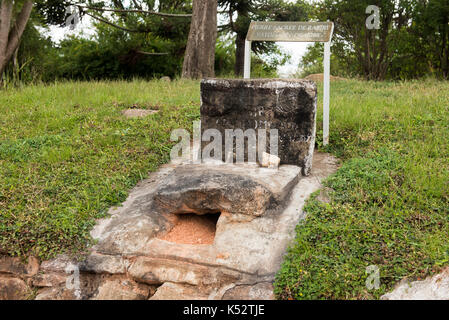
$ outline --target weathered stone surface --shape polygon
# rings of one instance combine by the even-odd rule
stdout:
[[[35,300],[84,300],[93,298],[98,292],[100,285],[110,280],[116,280],[123,275],[111,275],[102,273],[100,274],[84,272],[80,272],[78,268],[78,271],[66,274],[54,273],[45,273],[36,275],[33,279],[33,284],[37,287],[41,287]],[[79,267],[76,264],[74,266]]]
[[[254,79],[250,80],[238,79],[206,79],[201,82],[201,131],[203,132],[208,129],[218,129],[222,135],[223,140],[225,136],[225,129],[240,129],[244,131],[248,129],[277,129],[279,134],[279,150],[278,154],[281,159],[281,164],[291,164],[301,166],[304,175],[309,175],[311,167],[315,140],[317,91],[315,83],[307,80],[279,79]],[[223,161],[226,156],[223,145]],[[267,144],[269,144],[269,136],[267,132]],[[209,143],[203,142],[203,147]]]
[[[0,257],[0,273],[4,273],[16,275],[20,275],[27,274],[27,268],[25,264],[19,259],[21,258],[13,257],[4,256]]]
[[[139,248],[145,247],[147,242],[165,230],[169,224],[169,221],[162,215],[154,210],[153,212],[145,210],[146,203],[141,209],[124,215],[113,217],[103,231],[97,247],[99,252],[112,254],[117,253],[124,254],[134,252],[139,250]]]
[[[92,237],[98,241],[98,244],[94,246],[94,250],[99,253],[113,255],[132,255],[145,250],[148,246],[148,242],[171,226],[170,221],[163,215],[157,212],[151,211],[154,193],[157,187],[174,169],[174,165],[166,165],[161,167],[158,171],[151,174],[149,178],[140,182],[135,186],[126,200],[120,207],[114,207],[109,210],[110,217],[99,220],[97,224],[91,232]]]
[[[27,269],[27,276],[32,276],[38,273],[40,266],[40,262],[38,258],[31,256],[28,258]]]
[[[114,274],[122,274],[126,272],[126,266],[129,262],[121,256],[107,255],[100,254],[93,252],[83,261],[79,263],[79,270],[82,272],[105,273]]]
[[[154,209],[159,212],[174,213],[194,213],[201,214],[217,212],[228,212],[234,214],[243,214],[253,216],[261,216],[267,210],[281,204],[298,180],[300,168],[295,166],[282,166],[277,170],[261,168],[256,165],[244,164],[235,164],[209,165],[203,164],[201,165],[185,165],[177,167],[165,180],[156,191],[154,198]]]
[[[224,300],[274,300],[275,298],[273,292],[273,285],[269,282],[262,282],[257,284],[249,285],[237,285],[230,289],[226,291],[226,292],[222,298]]]
[[[140,282],[144,282],[148,284],[161,284],[168,281],[173,282],[185,283],[192,285],[199,285],[208,284],[214,281],[214,273],[212,269],[208,267],[182,261],[142,257],[137,257],[135,262],[129,267],[129,275]]]
[[[43,273],[39,273],[35,275],[34,275],[32,279],[32,285],[36,287],[53,287],[61,285],[65,283],[68,275],[66,274],[61,274],[53,273],[47,274]]]
[[[198,287],[184,284],[180,284],[176,283],[166,282],[158,288],[154,295],[149,300],[207,300],[209,296],[202,291],[198,290]]]
[[[66,255],[60,255],[55,258],[50,260],[44,261],[42,263],[40,267],[40,271],[47,273],[54,273],[52,272],[61,273],[66,273],[66,270],[68,266],[77,264],[76,263],[76,262],[68,256]]]
[[[382,300],[449,300],[449,268],[446,268],[444,271],[438,274],[421,281],[411,281],[403,280],[396,286],[392,292],[386,294],[381,297]]]
[[[98,293],[91,299],[96,300],[146,300],[150,294],[150,290],[149,286],[142,284],[137,283],[131,280],[125,279],[109,279],[100,284],[98,289]]]
[[[24,300],[30,297],[31,293],[31,290],[23,280],[18,278],[0,277],[0,300]]]
[[[27,262],[21,260],[20,258],[3,255],[4,256],[0,256],[0,300],[20,300],[27,299],[31,296],[32,292],[31,288],[28,286],[32,284],[31,277],[37,273],[39,269],[39,261],[34,257],[29,257]]]
[[[78,300],[82,297],[78,296],[75,291],[67,289],[66,287],[62,286],[59,286],[55,287],[49,287],[43,288],[39,290],[35,300]]]
[[[165,166],[137,185],[122,206],[110,210],[111,217],[100,221],[91,234],[100,242],[92,248],[89,256],[80,262],[64,256],[42,263],[40,273],[33,278],[37,287],[47,287],[39,290],[37,299],[149,299],[227,299],[272,299],[272,290],[270,286],[279,267],[286,249],[293,237],[296,224],[305,216],[301,209],[308,196],[321,187],[320,180],[336,170],[338,162],[330,156],[317,154],[314,158],[314,167],[310,176],[299,178],[300,168],[295,166],[281,165],[278,170],[247,164],[236,165],[222,164],[211,164],[175,166]],[[195,192],[218,189],[222,192],[220,196],[216,195],[213,201],[199,208],[222,211],[216,225],[215,239],[212,244],[197,245],[183,244],[162,240],[161,236],[172,229],[169,207],[155,205],[155,196],[168,184],[176,201],[176,189],[189,190],[188,185]],[[221,190],[218,181],[208,184],[214,175],[230,175],[234,178],[258,186],[267,192],[268,201],[259,215],[254,215],[248,208],[258,205],[242,203],[235,210],[228,204],[226,188]],[[78,292],[68,289],[65,281],[71,275],[66,272],[67,267],[75,264],[80,269],[80,288]],[[255,187],[245,189],[245,184],[233,183],[243,192],[254,192]],[[208,188],[201,189],[201,183],[188,182],[188,175],[195,181],[203,181]],[[197,208],[188,199],[182,208]],[[240,207],[246,207],[246,211],[239,211]],[[241,201],[251,201],[249,196]],[[186,182],[178,183],[185,178]]]

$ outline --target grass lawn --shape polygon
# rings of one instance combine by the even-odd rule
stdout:
[[[170,133],[175,128],[191,128],[193,120],[199,118],[199,82],[188,81],[169,83],[162,81],[147,82],[143,81],[128,82],[70,82],[46,86],[31,86],[20,90],[0,91],[0,250],[10,254],[22,256],[32,254],[46,259],[62,252],[77,253],[89,244],[89,231],[97,218],[104,216],[108,208],[125,200],[129,189],[167,160],[171,148]],[[120,111],[134,105],[143,108],[160,109],[158,113],[142,119],[125,119]]]
[[[343,165],[335,175],[329,178],[325,184],[330,190],[330,203],[322,203],[313,198],[309,200],[305,209],[309,214],[307,219],[298,225],[295,243],[289,250],[275,284],[277,297],[283,299],[367,299],[378,298],[405,276],[418,279],[436,272],[449,264],[449,82],[424,81],[416,82],[384,83],[347,81],[331,83],[330,146],[324,150],[332,152],[343,160]],[[377,265],[380,273],[380,288],[376,290],[366,290],[365,282],[370,273],[366,273],[366,266]]]
[[[344,161],[338,173],[327,180],[331,201],[327,205],[312,199],[307,204],[308,218],[297,227],[297,238],[289,250],[275,283],[276,297],[284,299],[351,298],[377,298],[404,276],[423,277],[449,265],[449,82],[425,81],[389,83],[365,82],[352,80],[331,83],[331,130],[330,147],[321,147],[321,130],[317,131],[319,150],[332,152]],[[73,82],[44,86],[35,86],[0,92],[0,251],[13,255],[25,256],[31,254],[46,258],[62,252],[77,253],[90,244],[89,231],[97,218],[104,216],[109,207],[125,200],[129,189],[167,160],[172,143],[169,139],[172,128],[191,128],[192,121],[199,118],[199,83],[191,81],[161,82],[134,81],[130,82]],[[133,105],[145,108],[158,108],[160,112],[143,119],[125,119],[119,112]],[[380,268],[381,286],[379,290],[367,290],[365,286],[366,268],[371,264]],[[321,128],[321,99],[317,128]]]

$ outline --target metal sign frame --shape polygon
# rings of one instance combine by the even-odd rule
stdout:
[[[324,69],[323,82],[323,145],[328,145],[329,141],[329,104],[330,100],[329,96],[330,92],[330,57],[331,51],[330,49],[334,26],[333,22],[260,22],[252,21],[245,41],[244,62],[244,79],[250,79],[251,61],[251,41],[294,42],[324,42],[324,58],[323,65]],[[259,25],[274,25],[274,24],[282,26],[283,24],[287,25],[288,23],[292,24],[293,23],[297,25],[310,25],[312,26],[317,24],[330,23],[330,33],[328,33],[327,41],[322,41],[325,39],[318,36],[319,40],[311,40],[310,38],[303,40],[294,36],[290,35],[286,32],[279,31],[278,38],[272,37],[267,38],[271,40],[265,40],[265,37],[259,38],[251,32],[256,24]]]

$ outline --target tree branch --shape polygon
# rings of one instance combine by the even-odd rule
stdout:
[[[228,24],[224,24],[226,25],[221,25],[217,27],[218,31],[218,32],[227,31],[231,30],[231,26]]]
[[[230,27],[233,32],[237,32],[236,28],[235,27],[232,19],[233,13],[231,6],[230,6],[229,10],[229,14],[230,24],[229,22]]]
[[[154,53],[146,52],[138,50],[135,52],[137,53],[145,55],[151,55],[158,56],[163,55],[167,55],[170,53]]]
[[[178,14],[164,13],[152,11],[135,9],[120,9],[104,8],[100,8],[75,4],[72,5],[79,7],[81,9],[86,9],[99,11],[106,12],[127,13],[142,13],[156,15],[166,17],[168,17],[190,18],[193,14]]]
[[[10,32],[9,37],[8,45],[6,51],[6,60],[9,61],[17,48],[20,40],[27,24],[33,7],[33,0],[27,0],[23,5],[21,10],[19,14],[16,19],[14,26]]]
[[[13,5],[12,1],[5,0],[1,2],[0,13],[0,60],[3,60],[5,57],[8,44],[8,40],[11,21],[13,6]]]
[[[109,21],[101,17],[99,17],[95,15],[93,15],[87,12],[84,13],[95,19],[111,26],[119,29],[125,31],[135,33],[145,33],[150,31],[148,30],[142,30],[130,29],[120,26]]]
[[[140,10],[143,10],[141,5],[138,4],[136,0],[132,0],[133,3],[136,8]]]

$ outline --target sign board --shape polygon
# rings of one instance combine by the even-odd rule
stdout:
[[[251,41],[266,41],[289,42],[327,42],[330,40],[333,24],[332,22],[266,22],[252,21],[249,28],[246,40]]]
[[[247,34],[245,45],[244,78],[250,78],[250,71],[251,41],[258,41],[293,42],[324,42],[324,54],[323,105],[323,145],[327,145],[329,140],[329,97],[330,85],[329,81],[330,75],[330,48],[334,25],[333,22],[276,22],[252,21]]]

